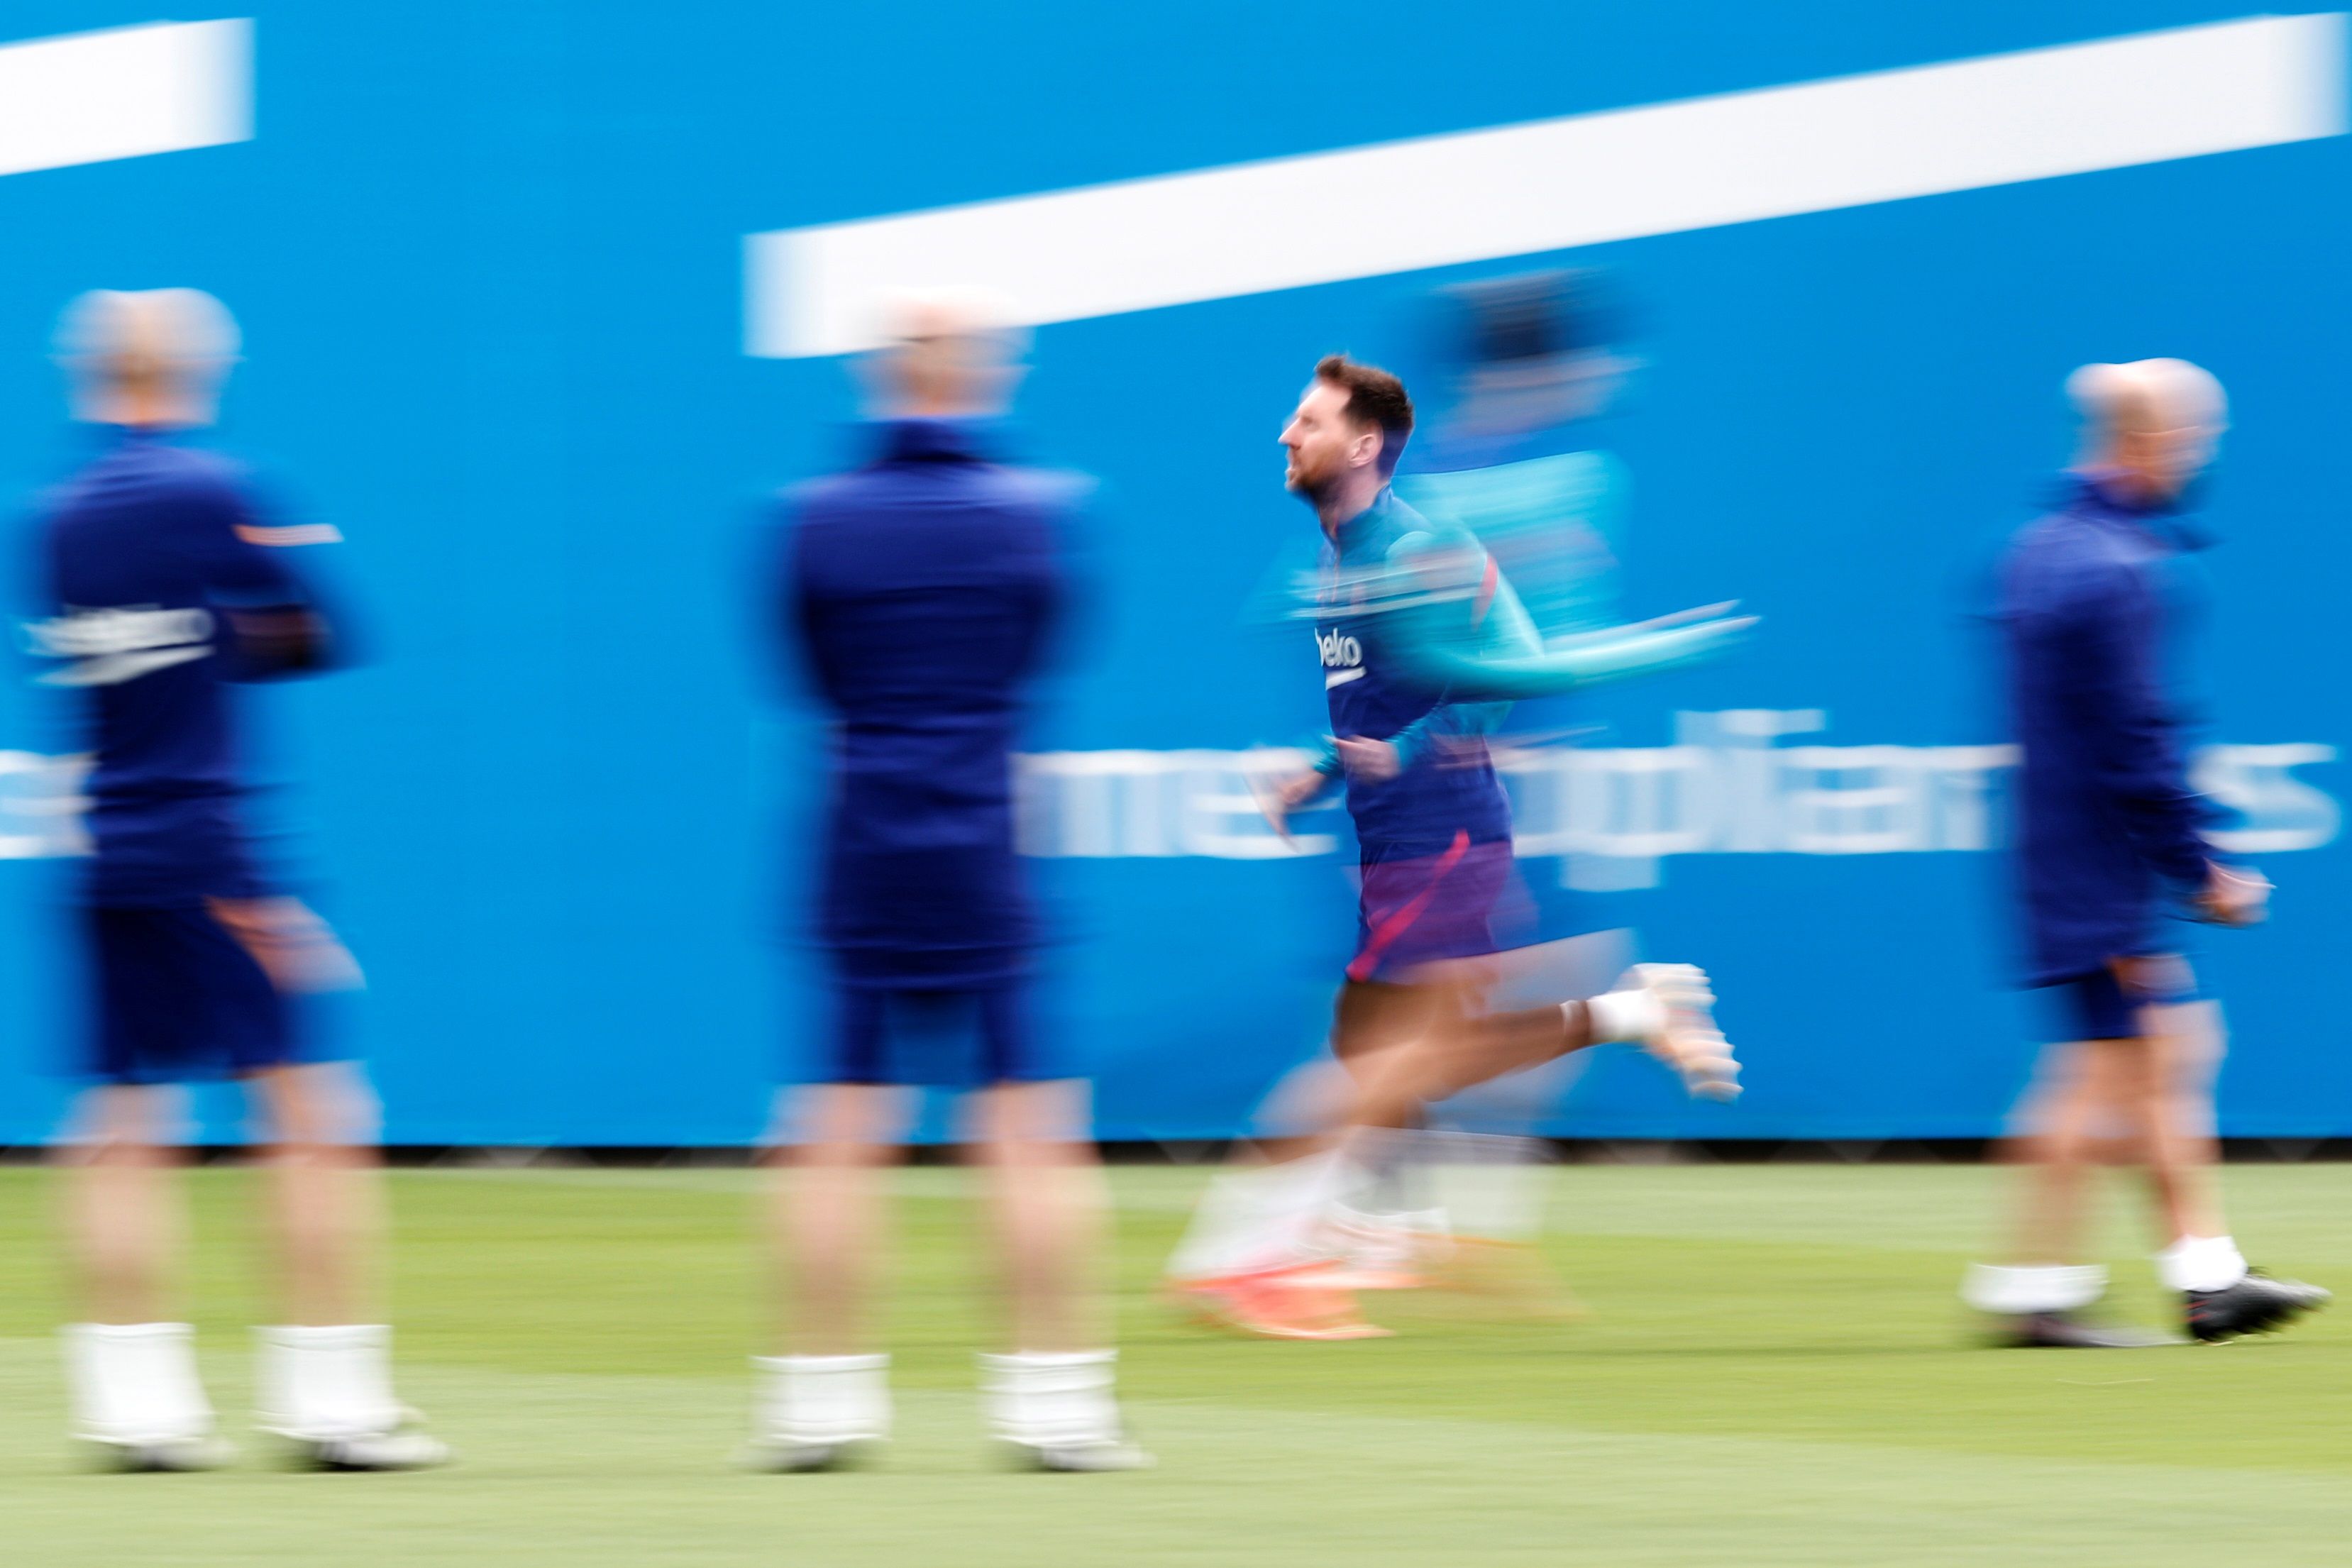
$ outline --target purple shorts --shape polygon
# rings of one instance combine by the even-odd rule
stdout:
[[[1508,945],[1500,926],[1523,924],[1525,898],[1516,880],[1512,845],[1507,839],[1472,843],[1465,831],[1440,854],[1391,858],[1369,853],[1362,864],[1357,952],[1345,970],[1349,980],[1409,983],[1416,967],[1439,961],[1489,955]]]

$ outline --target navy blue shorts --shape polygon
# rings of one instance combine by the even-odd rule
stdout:
[[[2175,953],[2142,958],[2142,970],[2150,971],[2138,990],[2127,989],[2110,967],[2054,982],[2042,988],[2053,1007],[2052,1028],[2064,1040],[2137,1039],[2147,1032],[2138,1014],[2143,1007],[2186,1003],[2199,998],[2197,980],[2187,961]]]
[[[225,1078],[304,1059],[290,1006],[250,952],[202,906],[84,908],[81,911],[91,986],[89,1037],[81,1074],[116,1083],[166,1083]]]
[[[1041,1047],[1030,1013],[1030,981],[1024,975],[953,988],[912,988],[845,984],[835,986],[835,1020],[829,1058],[819,1062],[812,1081],[972,1089],[1003,1082],[1046,1081],[1076,1076]]]
[[[1489,955],[1520,940],[1530,913],[1516,878],[1513,846],[1507,839],[1472,844],[1465,832],[1444,852],[1434,855],[1394,856],[1368,855],[1362,863],[1357,952],[1345,971],[1349,980],[1408,983],[1418,966],[1441,961]]]

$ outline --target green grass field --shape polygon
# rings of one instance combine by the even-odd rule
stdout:
[[[1045,1477],[998,1473],[979,1440],[969,1355],[987,1332],[973,1213],[951,1171],[905,1172],[894,1322],[901,1439],[877,1470],[803,1479],[743,1476],[727,1465],[745,1414],[759,1289],[748,1242],[754,1177],[741,1171],[418,1171],[396,1174],[398,1300],[405,1388],[462,1454],[447,1472],[377,1478],[277,1474],[257,1442],[230,1473],[134,1479],[79,1472],[66,1443],[52,1329],[61,1313],[42,1172],[0,1170],[0,1562],[50,1568],[86,1564],[663,1564],[1060,1565],[1841,1564],[2341,1564],[2352,1552],[2352,1310],[2321,1317],[2284,1338],[2218,1348],[2074,1354],[1973,1349],[1952,1289],[1996,1213],[1999,1174],[1972,1167],[1716,1166],[1573,1167],[1555,1171],[1549,1251],[1591,1313],[1567,1326],[1479,1320],[1461,1300],[1374,1298],[1397,1339],[1323,1346],[1227,1341],[1172,1320],[1150,1289],[1202,1175],[1175,1168],[1118,1170],[1125,1384],[1134,1424],[1162,1465],[1139,1476]],[[2242,1241],[2273,1269],[2352,1287],[2352,1166],[2240,1167],[2229,1184]],[[196,1176],[204,1259],[194,1303],[215,1398],[236,1433],[246,1404],[245,1325],[254,1321],[246,1173],[215,1169]],[[2151,1319],[2161,1308],[2118,1217],[2118,1310]]]

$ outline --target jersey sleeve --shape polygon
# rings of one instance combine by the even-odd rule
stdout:
[[[226,672],[232,680],[262,680],[315,672],[344,660],[337,641],[339,617],[330,616],[314,565],[296,563],[341,540],[340,532],[325,524],[290,524],[280,521],[247,489],[222,477],[190,485],[182,508],[183,544],[208,602],[228,625]]]
[[[1387,644],[1407,677],[1424,688],[1443,692],[1449,703],[1503,703],[1563,694],[1624,678],[1679,668],[1717,657],[1754,624],[1747,618],[1720,617],[1682,624],[1613,627],[1546,646],[1492,556],[1470,541],[1451,542],[1408,534],[1392,557],[1397,577],[1411,588],[1396,596]]]
[[[210,600],[226,607],[278,607],[308,605],[312,595],[294,560],[303,548],[340,538],[330,529],[285,525],[275,521],[256,497],[244,489],[223,480],[190,486],[184,511],[186,548]]]

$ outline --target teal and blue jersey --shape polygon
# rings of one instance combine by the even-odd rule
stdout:
[[[1433,440],[1425,461],[1416,464],[1412,452],[1393,482],[1400,497],[1432,521],[1465,528],[1495,559],[1542,636],[1592,632],[1617,623],[1628,481],[1622,463],[1607,451],[1567,446],[1570,435],[1548,429],[1512,441],[1456,437]]]
[[[1324,548],[1313,621],[1333,736],[1388,741],[1397,750],[1400,773],[1384,783],[1349,782],[1347,802],[1365,859],[1441,853],[1465,835],[1473,845],[1509,839],[1511,809],[1487,751],[1486,738],[1508,710],[1507,702],[1457,700],[1445,681],[1430,679],[1422,655],[1426,645],[1459,642],[1539,650],[1532,628],[1494,562],[1465,529],[1433,524],[1385,489],[1368,509],[1339,525]],[[1339,772],[1336,750],[1318,763],[1328,775]]]
[[[46,498],[38,524],[43,612],[26,627],[29,647],[46,666],[39,681],[75,693],[83,749],[89,756],[87,821],[92,849],[84,888],[88,902],[103,907],[191,905],[211,897],[256,897],[266,889],[253,856],[243,805],[247,793],[235,685],[315,669],[325,663],[327,624],[312,583],[292,564],[297,549],[337,537],[323,525],[285,526],[270,521],[241,469],[215,455],[183,447],[155,432],[106,429],[104,451]]]
[[[1442,852],[1463,835],[1473,845],[1510,837],[1510,815],[1486,743],[1513,702],[1571,692],[1601,682],[1687,665],[1717,656],[1754,623],[1714,609],[1635,625],[1542,636],[1496,558],[1465,526],[1425,517],[1388,489],[1328,540],[1303,612],[1313,616],[1334,737],[1383,740],[1395,746],[1402,772],[1389,782],[1349,784],[1349,805],[1367,857]],[[1335,746],[1318,760],[1319,770],[1335,778],[1340,770]]]

